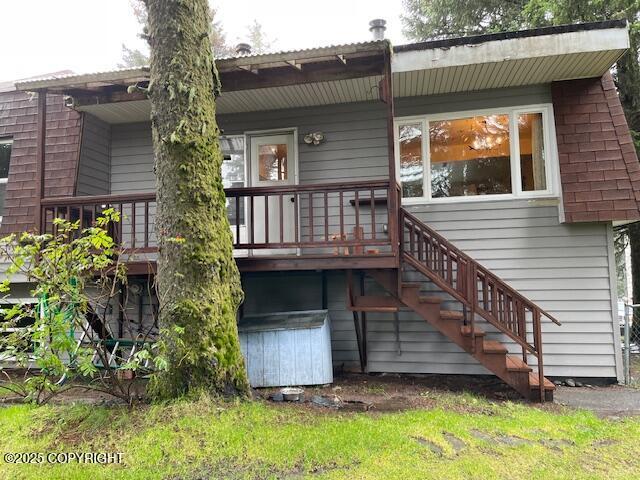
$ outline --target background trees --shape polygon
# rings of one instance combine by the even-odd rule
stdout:
[[[216,12],[214,8],[209,8],[211,31],[209,38],[214,57],[219,58],[231,56],[235,54],[235,46],[227,41],[227,37],[221,22],[217,18]],[[242,40],[250,43],[253,54],[265,53],[271,49],[273,42],[264,31],[262,25],[255,19],[252,24],[248,24]],[[149,53],[140,49],[131,48],[124,44],[122,46],[122,61],[118,66],[121,68],[147,66],[149,65]],[[140,26],[143,39],[145,36],[145,31],[147,23],[147,12],[142,0],[130,0],[132,11]]]

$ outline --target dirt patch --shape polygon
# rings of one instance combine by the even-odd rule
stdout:
[[[343,411],[393,412],[419,408],[434,408],[442,405],[441,393],[458,393],[467,392],[482,395],[492,401],[523,401],[519,395],[502,382],[492,377],[386,374],[376,375],[354,374],[341,374],[335,378],[334,383],[330,385],[313,387],[305,387],[305,398],[323,397],[327,399],[327,404],[340,403],[340,407],[333,410]],[[486,406],[469,404],[461,405],[456,403],[446,408],[468,412],[487,413]],[[278,388],[262,388],[254,391],[258,398],[268,399],[277,398]],[[308,405],[308,401],[301,405]],[[320,405],[320,401],[313,404]]]

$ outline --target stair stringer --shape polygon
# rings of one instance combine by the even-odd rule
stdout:
[[[367,273],[389,293],[405,306],[416,313],[430,324],[435,329],[454,343],[503,381],[527,399],[534,400],[539,399],[539,391],[537,387],[530,384],[530,371],[514,371],[509,369],[507,364],[508,358],[514,361],[519,361],[518,357],[507,353],[504,346],[504,352],[491,352],[485,351],[485,339],[477,334],[474,340],[469,334],[463,334],[463,321],[443,317],[440,303],[420,301],[420,290],[414,286],[402,288],[402,283],[400,283],[400,294],[398,294],[398,271],[380,270],[368,270]],[[545,383],[545,389],[549,394],[553,389],[552,384]]]

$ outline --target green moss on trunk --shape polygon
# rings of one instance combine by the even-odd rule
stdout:
[[[168,361],[168,370],[157,375],[153,380],[150,391],[156,399],[171,398],[197,391],[231,394],[248,394],[249,387],[239,344],[235,315],[243,297],[238,269],[233,258],[232,238],[226,211],[226,204],[221,175],[222,156],[219,143],[219,131],[215,118],[215,92],[219,87],[209,39],[210,20],[207,0],[148,0],[148,31],[151,54],[151,65],[149,90],[157,182],[158,202],[156,224],[159,245],[158,270],[157,276],[160,305],[159,321],[162,339],[161,346]]]

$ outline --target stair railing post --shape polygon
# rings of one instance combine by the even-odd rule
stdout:
[[[469,311],[469,319],[471,332],[473,353],[476,351],[475,322],[475,316],[477,292],[476,284],[475,280],[476,276],[476,270],[477,266],[474,262],[470,262],[469,268],[466,269],[467,278],[466,279],[467,294],[466,296],[470,304]]]
[[[545,400],[544,375],[542,344],[541,321],[541,315],[539,309],[534,307],[532,311],[533,317],[534,339],[538,362],[538,378],[540,394],[540,400],[543,404]]]
[[[404,252],[404,233],[405,217],[404,212],[400,207],[397,212],[398,212],[398,222],[397,226],[398,242],[398,248],[397,252],[398,258],[398,263],[399,267],[397,271],[397,288],[398,298],[402,298],[402,263]]]

